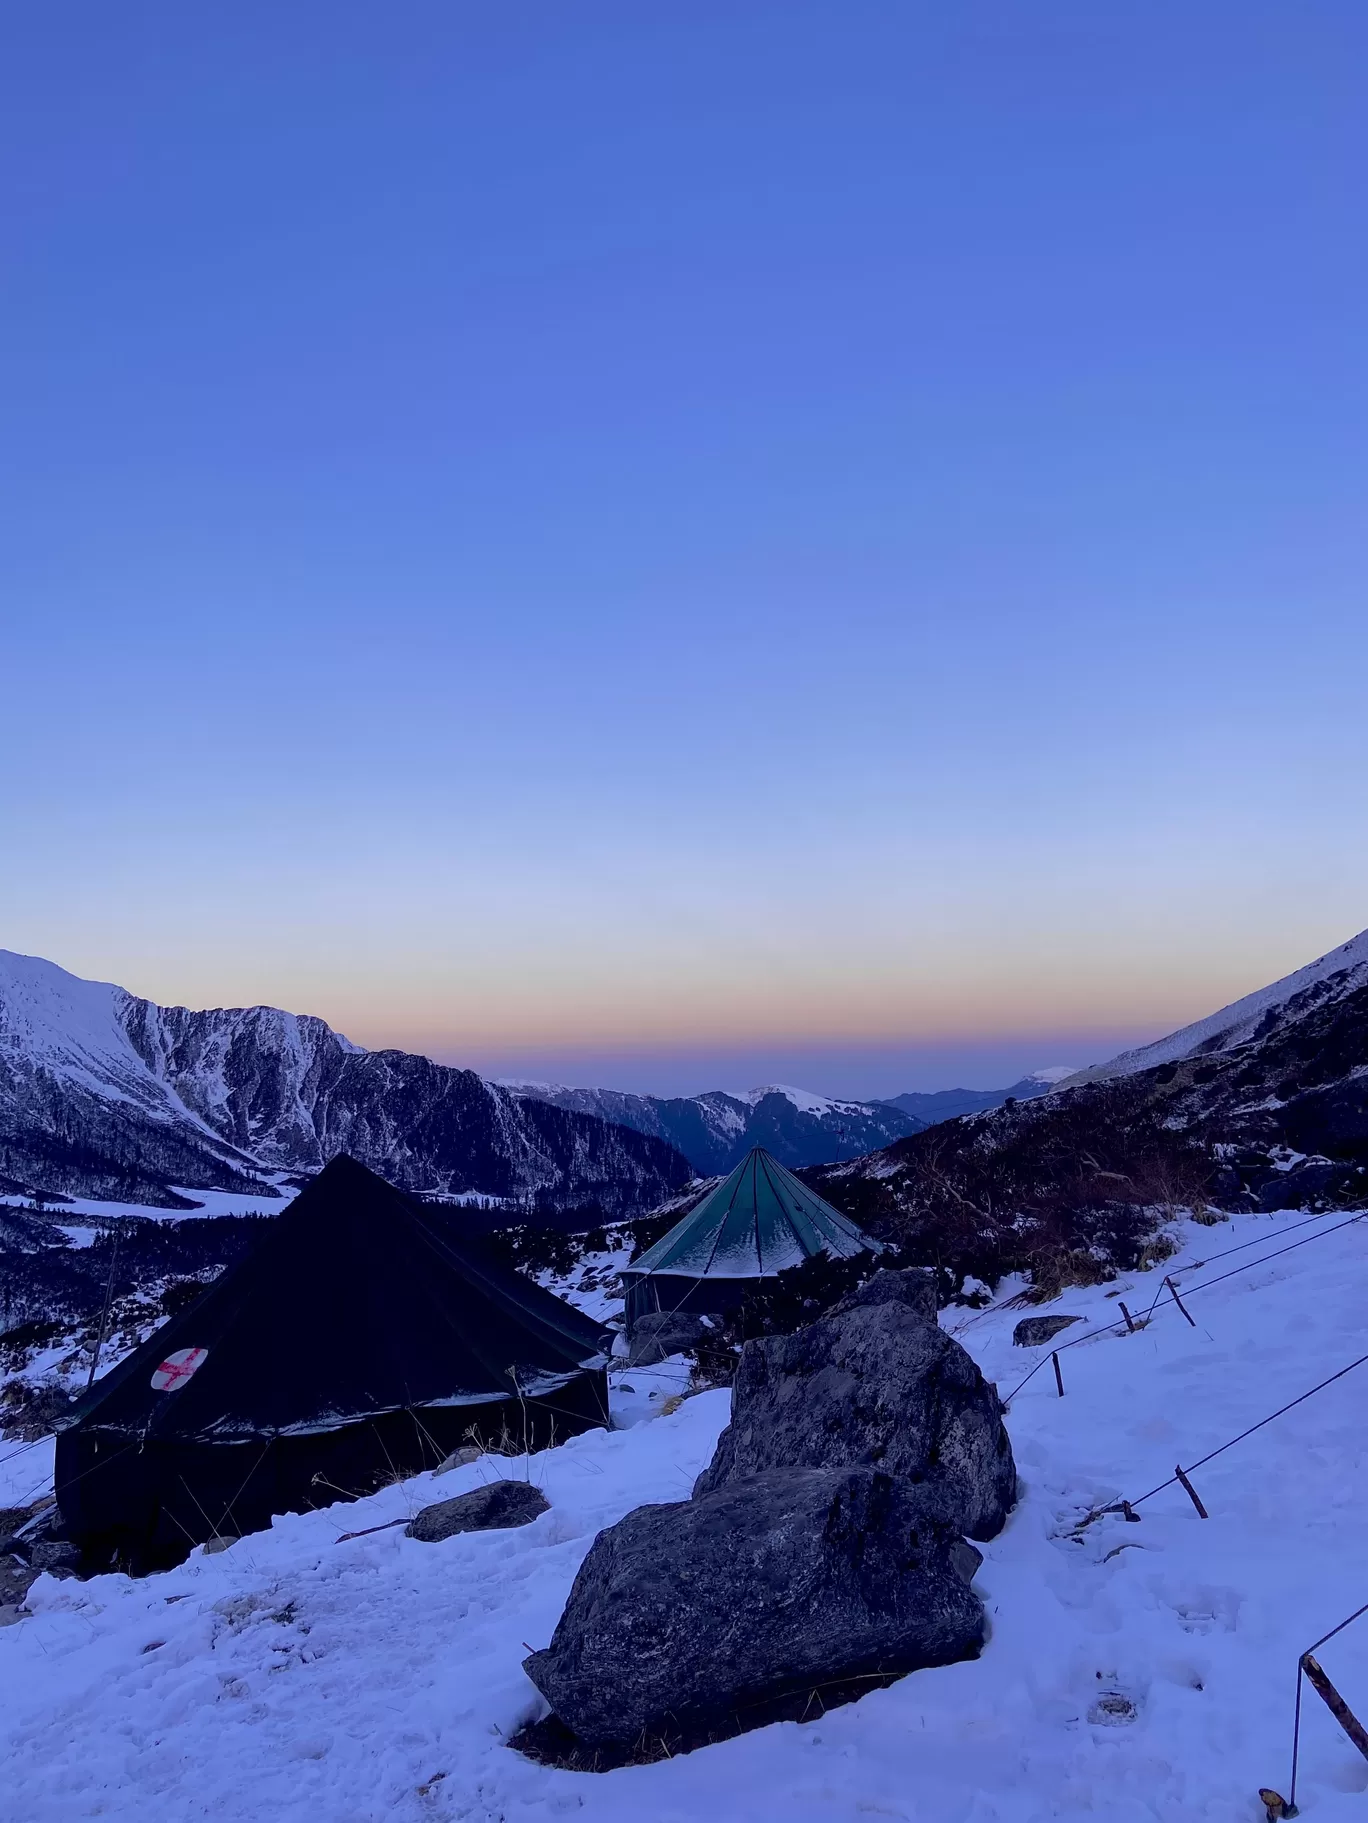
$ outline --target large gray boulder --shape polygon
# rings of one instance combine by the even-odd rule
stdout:
[[[946,1522],[974,1539],[990,1539],[1000,1530],[1016,1496],[1016,1472],[997,1394],[962,1347],[938,1327],[929,1275],[882,1271],[823,1318],[790,1335],[750,1341],[743,1348],[732,1391],[732,1417],[694,1491],[699,1496],[774,1468],[833,1468],[865,1466],[937,1491]]]
[[[658,1364],[671,1356],[692,1348],[708,1333],[709,1327],[701,1316],[683,1312],[658,1311],[644,1313],[634,1322],[629,1339],[628,1366],[643,1367]]]
[[[550,1645],[523,1661],[527,1674],[578,1739],[595,1746],[633,1742],[645,1731],[734,1730],[764,1716],[765,1704],[847,1680],[892,1675],[977,1655],[985,1631],[982,1606],[969,1585],[981,1559],[940,1516],[936,1492],[863,1468],[772,1471],[679,1504],[641,1507],[599,1535],[584,1561]]]
[[[422,1508],[406,1528],[406,1536],[425,1542],[439,1542],[458,1533],[480,1530],[513,1528],[531,1523],[551,1506],[544,1494],[531,1483],[513,1480],[498,1480],[457,1497]]]

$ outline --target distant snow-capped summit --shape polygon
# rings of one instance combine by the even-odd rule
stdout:
[[[683,1153],[703,1176],[727,1172],[753,1145],[762,1144],[789,1168],[853,1158],[920,1130],[922,1122],[898,1109],[878,1104],[827,1097],[787,1085],[769,1085],[744,1091],[711,1091],[693,1096],[669,1098],[605,1089],[507,1081],[503,1085],[517,1095],[607,1119],[665,1140]]]

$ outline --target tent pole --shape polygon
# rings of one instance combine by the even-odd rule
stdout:
[[[87,1391],[93,1384],[106,1334],[112,1299],[112,1293],[115,1280],[120,1237],[120,1231],[115,1230],[110,1271],[97,1338],[86,1384]]]

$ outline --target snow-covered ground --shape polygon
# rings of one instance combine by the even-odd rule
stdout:
[[[565,1276],[546,1269],[536,1275],[538,1283],[575,1306],[592,1319],[603,1322],[619,1322],[623,1315],[623,1302],[619,1274],[633,1256],[635,1247],[625,1240],[607,1250],[584,1253]]]
[[[395,1528],[339,1543],[339,1533],[381,1523],[523,1465],[491,1462],[402,1484],[361,1503],[277,1521],[273,1530],[149,1580],[38,1581],[28,1617],[0,1633],[0,1809],[8,1823],[181,1823],[182,1819],[340,1823],[431,1818],[507,1823],[575,1816],[592,1823],[898,1818],[940,1823],[1217,1819],[1259,1823],[1258,1786],[1286,1788],[1296,1655],[1368,1597],[1366,1364],[1192,1475],[1211,1516],[1203,1521],[1177,1485],[1144,1503],[1139,1525],[1114,1514],[1078,1530],[1090,1509],[1123,1495],[1134,1499],[1364,1352],[1368,1224],[1284,1215],[1181,1230],[1180,1286],[1318,1237],[1191,1298],[1194,1329],[1166,1296],[1142,1333],[1087,1340],[1061,1354],[1067,1396],[1058,1398],[1048,1365],[1013,1400],[1008,1420],[1023,1480],[1021,1503],[978,1572],[992,1633],[979,1661],[917,1674],[808,1725],[780,1724],[674,1760],[597,1776],[547,1770],[510,1752],[505,1738],[540,1708],[519,1661],[547,1641],[593,1534],[637,1503],[684,1498],[727,1416],[727,1395],[706,1393],[658,1416],[672,1368],[655,1384],[627,1369],[629,1428],[579,1437],[527,1465],[553,1504],[531,1527],[422,1545]],[[1317,1698],[1306,1697],[1299,1803],[1307,1818],[1361,1820],[1368,1770]],[[1040,1356],[1009,1341],[1019,1309],[948,1318],[1005,1394]],[[1151,1303],[1160,1279],[1145,1273],[1117,1285],[1068,1294],[1054,1307],[1101,1323]],[[1368,1616],[1320,1654],[1347,1701],[1368,1717]],[[1181,1268],[1255,1237],[1267,1242],[1201,1270]]]
[[[0,1507],[17,1507],[28,1506],[51,1491],[54,1468],[55,1439],[50,1436],[26,1443],[16,1439],[0,1439]],[[4,1687],[4,1669],[0,1663],[0,1687]]]
[[[277,1215],[292,1201],[298,1190],[282,1176],[275,1178],[281,1194],[274,1197],[258,1197],[227,1191],[176,1187],[178,1193],[197,1206],[190,1208],[168,1208],[156,1205],[123,1203],[84,1198],[73,1198],[46,1206],[44,1213],[66,1229],[90,1232],[91,1228],[111,1219],[137,1217],[168,1221],[216,1216]],[[0,1205],[32,1210],[32,1202],[19,1194],[0,1198]]]

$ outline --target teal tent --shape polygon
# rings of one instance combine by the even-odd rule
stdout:
[[[880,1245],[783,1167],[764,1149],[756,1146],[731,1173],[662,1238],[623,1270],[628,1328],[649,1311],[721,1312],[734,1307],[757,1280],[766,1279],[816,1256],[845,1257],[881,1250]]]

